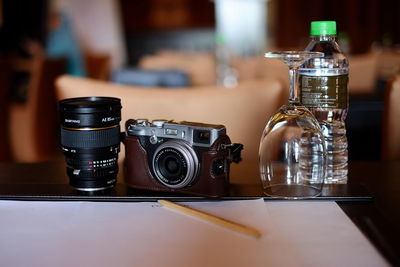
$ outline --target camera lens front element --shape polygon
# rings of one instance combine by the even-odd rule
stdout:
[[[198,174],[199,164],[197,156],[192,147],[182,141],[172,140],[174,141],[169,141],[159,146],[156,150],[154,154],[152,163],[154,172],[157,180],[161,183],[170,188],[179,189],[187,186],[191,184]]]
[[[160,169],[160,170],[164,177],[165,176],[176,176],[181,175],[185,170],[186,172],[186,164],[181,164],[183,163],[182,159],[170,155],[166,157],[165,156],[163,160],[164,162],[160,165],[162,166]]]

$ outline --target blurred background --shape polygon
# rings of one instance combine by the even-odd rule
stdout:
[[[347,120],[350,160],[376,160],[381,158],[381,132],[385,90],[391,79],[400,69],[400,1],[396,0],[184,0],[39,0],[32,1],[16,0],[0,0],[0,85],[1,95],[0,160],[31,161],[48,159],[57,142],[56,106],[54,92],[54,81],[60,75],[65,74],[136,86],[155,86],[169,89],[197,87],[215,84],[228,88],[236,86],[244,81],[268,77],[278,78],[287,86],[288,76],[286,67],[282,63],[269,61],[263,58],[264,52],[272,50],[304,49],[308,42],[310,22],[314,20],[337,20],[339,43],[350,59],[350,108]],[[42,156],[27,157],[19,155],[16,147],[35,134],[50,141],[35,150],[43,150]],[[34,134],[27,130],[36,127]]]

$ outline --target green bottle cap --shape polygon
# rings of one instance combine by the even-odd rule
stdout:
[[[336,35],[336,22],[334,21],[312,21],[311,24],[311,29],[310,34],[313,35]]]

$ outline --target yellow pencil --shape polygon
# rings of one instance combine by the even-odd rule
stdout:
[[[241,233],[252,236],[256,238],[260,238],[262,236],[261,232],[253,228],[240,224],[218,217],[204,212],[200,211],[166,200],[157,200],[161,205],[172,209],[180,212],[184,214],[196,217],[204,220],[221,226]]]

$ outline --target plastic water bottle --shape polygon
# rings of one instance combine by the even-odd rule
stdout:
[[[311,39],[305,50],[325,53],[324,57],[311,59],[302,66],[299,71],[299,84],[301,92],[301,102],[305,106],[314,114],[320,125],[324,135],[326,143],[327,159],[327,175],[324,183],[347,183],[347,176],[348,170],[347,166],[348,156],[346,130],[344,121],[346,117],[348,109],[348,92],[347,88],[348,80],[348,61],[339,46],[336,39],[336,21],[313,21],[311,24]]]

